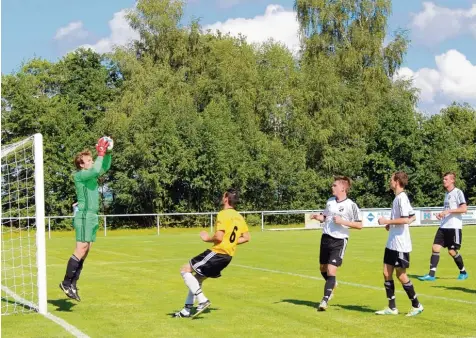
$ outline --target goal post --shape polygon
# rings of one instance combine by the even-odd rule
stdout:
[[[1,305],[2,315],[36,311],[42,314],[47,314],[46,252],[45,241],[44,173],[43,168],[43,139],[41,134],[36,134],[19,142],[1,147],[1,253],[1,289],[2,294]]]

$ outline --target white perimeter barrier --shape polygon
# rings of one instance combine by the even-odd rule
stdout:
[[[318,229],[322,228],[322,224],[315,220],[311,220],[310,216],[315,213],[319,213],[324,210],[277,210],[273,211],[238,211],[242,214],[257,214],[261,219],[261,230],[289,230],[312,229]],[[99,215],[103,220],[104,236],[107,236],[107,219],[115,217],[154,217],[156,222],[157,235],[160,235],[161,222],[161,218],[165,217],[176,216],[205,215],[209,217],[210,232],[213,232],[214,222],[217,212],[199,212],[195,213],[168,213],[146,214],[123,214]],[[281,227],[273,228],[265,228],[265,216],[274,215],[294,215],[299,214],[303,215],[304,227],[294,228]],[[429,207],[425,208],[414,208],[416,215],[416,219],[410,226],[432,226],[439,225],[436,215],[444,209],[441,207]],[[381,215],[386,218],[390,218],[391,208],[367,208],[361,210],[361,217],[364,227],[384,227],[378,224],[378,219]],[[464,224],[471,224],[476,225],[476,206],[474,207],[468,207],[468,211],[462,216]],[[47,216],[48,230],[48,237],[51,238],[51,220],[58,219],[70,219],[72,220],[73,216]]]
[[[440,221],[437,219],[436,215],[441,212],[444,208],[432,207],[426,208],[414,208],[416,219],[410,226],[430,226],[439,225]],[[361,209],[361,218],[363,223],[363,227],[384,227],[384,225],[378,225],[378,218],[382,216],[389,219],[391,215],[391,208],[370,208],[368,209]],[[469,207],[466,213],[462,215],[463,224],[476,224],[476,207]],[[315,220],[311,220],[310,217],[313,213],[305,213],[305,229],[314,229],[321,228],[322,224]],[[316,213],[323,212],[322,211],[316,211]]]

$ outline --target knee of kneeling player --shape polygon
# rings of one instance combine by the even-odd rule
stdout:
[[[183,265],[180,269],[180,272],[181,274],[189,272],[191,272],[191,268],[189,264],[187,264]]]

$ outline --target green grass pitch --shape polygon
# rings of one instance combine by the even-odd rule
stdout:
[[[409,273],[425,310],[421,315],[409,318],[404,316],[411,305],[400,283],[396,282],[396,301],[401,314],[397,316],[375,316],[374,311],[384,308],[387,304],[382,275],[382,262],[387,233],[383,228],[352,231],[343,266],[338,270],[336,294],[326,312],[316,312],[316,306],[322,297],[324,284],[318,269],[320,231],[252,232],[251,242],[238,247],[237,254],[221,278],[205,280],[203,288],[213,306],[194,320],[171,318],[171,314],[182,307],[187,291],[179,272],[180,267],[192,257],[211,246],[200,241],[198,234],[200,229],[163,229],[158,237],[154,230],[110,231],[106,238],[100,234],[87,260],[78,284],[83,302],[78,303],[65,297],[57,286],[64,275],[66,262],[73,250],[74,236],[72,232],[54,233],[47,242],[48,311],[66,321],[90,337],[277,337],[358,336],[467,337],[476,335],[476,227],[464,227],[462,254],[470,279],[463,281],[456,280],[458,273],[455,263],[446,252],[442,252],[436,282],[419,282],[415,276],[427,273],[432,241],[437,227],[411,228],[413,248]],[[3,337],[72,337],[66,330],[41,315],[31,314],[2,316],[1,329]]]

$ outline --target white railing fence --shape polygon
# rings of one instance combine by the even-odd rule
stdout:
[[[160,235],[160,228],[163,227],[164,219],[169,219],[173,217],[181,217],[202,216],[202,219],[207,218],[206,224],[210,227],[210,232],[213,232],[214,220],[218,212],[203,212],[181,213],[158,213],[136,214],[119,214],[99,215],[101,225],[102,225],[104,236],[107,236],[108,224],[109,224],[108,219],[115,218],[126,218],[143,217],[141,218],[149,217],[154,218],[155,226],[157,230],[157,235]],[[250,215],[256,215],[256,218],[259,217],[259,223],[263,232],[265,229],[265,215],[295,215],[318,212],[315,210],[279,210],[277,211],[239,211],[246,219]],[[48,236],[51,239],[51,233],[54,227],[53,221],[57,220],[71,219],[70,220],[72,227],[73,217],[75,216],[47,216]],[[202,221],[201,225],[205,225]],[[304,222],[302,227],[304,229]]]
[[[310,214],[322,212],[322,210],[265,210],[261,211],[238,211],[246,218],[251,220],[247,220],[250,225],[260,225],[262,231],[269,230],[284,230],[317,229],[321,228],[321,224],[314,220],[310,220]],[[210,232],[213,232],[214,224],[214,219],[218,212],[197,212],[195,213],[159,213],[137,214],[121,214],[99,215],[102,225],[104,236],[107,236],[108,224],[108,220],[115,218],[119,218],[150,217],[154,219],[155,226],[157,230],[157,235],[160,235],[160,230],[164,223],[167,224],[164,220],[174,217],[185,217],[198,216],[203,220],[207,219],[205,223],[201,222],[202,226],[207,224],[210,228]],[[416,220],[410,226],[431,226],[438,225],[439,221],[435,216],[443,209],[440,207],[424,207],[415,209]],[[379,216],[390,218],[391,208],[366,208],[361,210],[361,217],[364,227],[381,227],[378,223]],[[462,216],[464,224],[476,224],[476,206],[474,207],[468,207],[467,213]],[[51,239],[52,223],[58,219],[71,219],[71,225],[73,216],[47,216],[48,236]],[[292,227],[276,223],[276,220],[283,220],[284,215],[290,216],[288,218]]]

